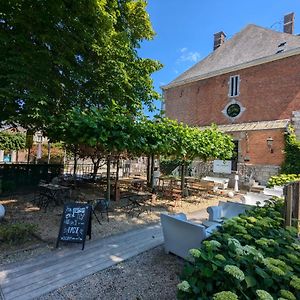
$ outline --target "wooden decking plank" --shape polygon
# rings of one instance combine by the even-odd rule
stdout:
[[[96,252],[92,252],[87,255],[83,254],[71,259],[67,259],[63,258],[59,260],[54,264],[47,267],[41,270],[30,270],[22,275],[17,277],[13,280],[8,279],[3,281],[3,287],[7,294],[11,289],[15,290],[16,286],[19,288],[23,288],[27,285],[26,282],[31,281],[31,284],[35,282],[38,283],[42,281],[42,280],[46,280],[49,276],[52,277],[51,272],[59,272],[58,268],[62,270],[65,273],[70,271],[72,273],[74,268],[78,270],[81,266],[85,266],[87,264],[93,264],[94,262],[98,262],[102,259],[106,259],[107,255],[117,255],[120,248],[127,250],[138,246],[139,247],[145,244],[147,248],[147,246],[153,237],[149,235],[146,239],[142,240],[134,240],[134,242],[130,243],[124,241],[124,245],[119,247],[114,248],[108,247],[110,249],[101,249]],[[43,278],[44,275],[47,278]],[[161,240],[162,243],[162,237]]]
[[[118,243],[119,245],[107,243],[106,241],[103,241],[101,246],[96,249],[90,249],[83,253],[82,251],[75,253],[75,254],[71,252],[71,256],[66,257],[58,258],[53,262],[52,260],[48,261],[49,262],[45,261],[41,264],[37,264],[36,266],[31,266],[26,269],[6,275],[6,277],[1,279],[0,283],[3,284],[9,285],[8,282],[11,281],[13,285],[13,283],[18,281],[17,277],[20,277],[20,281],[24,280],[22,277],[24,274],[28,276],[29,272],[33,275],[36,270],[43,270],[48,272],[53,270],[57,268],[56,265],[59,264],[63,268],[67,267],[68,265],[77,264],[77,261],[81,262],[83,260],[87,261],[87,260],[96,256],[98,258],[114,251],[114,248],[122,247],[122,240]],[[157,236],[161,235],[160,229],[148,233],[148,239],[153,236]],[[145,239],[145,233],[142,237],[139,233],[139,235],[133,238],[134,243],[140,240]],[[123,242],[125,245],[131,247],[135,245],[131,242],[127,239],[124,239]]]
[[[41,264],[44,263],[45,259],[48,261],[55,261],[62,256],[74,255],[74,254],[83,252],[90,249],[97,248],[103,244],[103,241],[107,241],[111,242],[118,241],[123,238],[130,238],[133,236],[138,235],[142,232],[152,230],[159,227],[159,225],[153,225],[148,227],[129,231],[122,234],[117,234],[103,239],[99,239],[94,241],[87,241],[86,243],[85,250],[81,251],[81,244],[71,244],[72,248],[67,248],[61,249],[51,252],[51,254],[49,257],[49,253],[46,253],[34,258],[29,259],[29,260],[11,264],[0,267],[0,271],[4,270],[7,271],[13,272],[21,270],[25,268],[26,270],[30,265],[35,266],[40,262]],[[75,246],[79,247],[75,249]]]
[[[35,298],[78,280],[82,278],[109,267],[119,262],[134,256],[163,243],[163,238],[161,229],[159,224],[155,224],[150,226],[89,242],[87,241],[84,252],[81,249],[81,244],[76,250],[75,247],[60,249],[51,253],[44,254],[39,257],[21,263],[4,266],[0,269],[0,285],[6,300],[27,300]],[[6,278],[1,280],[1,270],[6,273]],[[112,260],[112,256],[118,257],[117,261]]]
[[[111,266],[117,263],[111,260],[108,256],[105,260],[93,266],[87,266],[89,267],[82,266],[84,269],[76,267],[73,269],[77,272],[71,272],[71,276],[66,277],[66,274],[60,273],[53,277],[53,273],[50,277],[53,280],[43,280],[33,285],[39,287],[35,289],[31,285],[26,288],[15,290],[7,294],[6,298],[7,300],[14,299],[30,299],[34,298],[58,288],[69,283],[76,281],[84,277]],[[134,251],[128,251],[128,249],[123,249],[122,251],[112,254],[113,255],[120,257],[120,259],[118,262],[129,258],[143,252],[156,246],[162,243],[162,239],[154,239],[149,241],[150,243],[141,244],[134,247]]]
[[[21,297],[20,299],[31,299],[38,296],[56,289],[65,285],[76,281],[87,276],[95,273],[98,271],[100,271],[98,266],[94,266],[94,267],[87,268],[84,270],[80,272],[81,276],[77,277],[75,273],[72,277],[65,278],[67,277],[57,278],[56,282],[49,282],[44,286],[42,286],[37,289],[33,291],[28,292],[31,294],[25,294],[26,298],[24,298],[24,294],[23,293],[23,298]],[[110,260],[105,261],[107,262],[102,263],[101,267],[101,271],[102,270],[111,266],[115,264]],[[124,253],[126,254],[122,254],[123,257],[122,261],[131,257],[133,256],[128,254]],[[145,251],[145,247],[142,247],[139,252],[135,252],[134,255],[136,255]],[[154,243],[151,247],[146,249],[146,250],[156,246]],[[14,294],[13,299],[17,299]],[[9,298],[6,300],[11,300]]]
[[[24,263],[12,267],[2,271],[5,271],[7,278],[13,278],[17,277],[25,272],[26,274],[30,270],[34,271],[35,269],[39,269],[45,267],[50,264],[55,264],[62,256],[66,261],[70,257],[73,259],[74,256],[83,255],[85,256],[94,251],[107,246],[107,245],[111,245],[108,247],[114,247],[113,244],[117,242],[118,243],[122,243],[122,240],[126,240],[126,242],[130,239],[137,239],[144,235],[148,232],[150,235],[153,230],[155,234],[161,230],[158,225],[150,227],[151,231],[147,230],[137,230],[128,234],[118,235],[118,237],[114,236],[103,239],[98,240],[86,247],[84,251],[80,249],[64,249],[63,251],[59,250],[51,253],[46,256],[42,255],[42,260],[38,257],[35,262],[31,261],[29,264]],[[2,283],[1,279],[1,270],[0,273],[0,284]],[[77,246],[81,247],[80,245]]]
[[[148,242],[146,239],[145,243],[141,243],[141,240],[135,239],[136,243],[128,243],[128,239],[124,239],[124,245],[120,245],[120,242],[118,247],[110,249],[109,254],[107,255],[119,255],[118,250],[119,247],[125,251],[122,251],[123,254],[127,252],[130,253],[130,247],[132,253],[132,249],[137,247],[139,248],[144,247],[143,249],[149,248],[149,246],[153,247],[151,243],[162,244],[162,236],[160,240],[159,238],[153,239],[150,235],[155,232],[151,231],[153,232],[148,232],[149,236],[148,237]],[[22,288],[22,295],[24,295],[24,288],[21,287],[22,284],[16,282],[16,280],[11,280],[10,284],[4,285],[4,292],[6,295],[9,291],[8,287],[11,285],[13,286],[13,291],[16,292],[16,285],[18,288]],[[75,261],[79,260],[84,268],[87,266],[85,265],[93,263],[89,260],[83,261],[81,256]],[[99,253],[92,253],[91,258],[98,262],[99,262]],[[27,275],[32,276],[32,274],[26,274],[21,278],[23,283],[25,279],[28,282],[29,279]],[[77,271],[79,270],[78,264],[74,263],[74,259],[70,263],[74,268],[74,264]],[[60,267],[65,273],[66,269],[65,266],[62,266],[60,261],[58,263]],[[38,271],[37,285],[41,280],[41,275]],[[43,270],[46,274],[50,274],[51,279],[53,277],[48,270]],[[156,228],[155,233],[158,234],[159,232],[159,227],[158,230]],[[100,252],[104,252],[104,259],[106,250],[105,249]],[[114,264],[111,259],[109,259],[111,264]],[[129,254],[129,256],[135,255],[135,253]],[[98,263],[96,266],[97,270],[99,269]],[[145,233],[141,237],[145,238]],[[46,284],[50,283],[46,279]],[[33,288],[29,286],[30,290]],[[127,244],[127,247],[123,246]],[[74,272],[71,270],[72,274]],[[120,259],[123,260],[124,258]],[[100,263],[101,265],[101,260]],[[55,267],[54,270],[55,272]]]

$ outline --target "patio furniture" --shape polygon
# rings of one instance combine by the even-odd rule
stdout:
[[[261,193],[247,192],[246,194],[241,197],[242,204],[243,203],[249,205],[256,205],[263,206],[265,205],[265,201],[269,200],[273,197],[271,195],[267,195],[263,193]]]
[[[216,187],[218,188],[220,187],[222,189],[227,189],[229,181],[229,179],[227,178],[223,178],[207,176],[205,177],[203,177],[202,180],[211,181],[213,181],[214,182]]]
[[[283,187],[274,187],[272,188],[264,188],[263,193],[264,194],[270,196],[280,197],[284,197],[283,191]]]
[[[213,181],[203,180],[191,179],[193,180],[189,179],[187,181],[187,188],[189,195],[203,195],[201,196],[206,197],[210,194],[214,192],[215,183]]]
[[[150,212],[151,210],[151,208],[149,204],[149,200],[152,200],[152,194],[148,193],[140,193],[142,192],[128,196],[128,205],[126,206],[127,214],[131,215],[132,217],[136,214],[138,218],[143,212]]]
[[[170,252],[176,255],[185,259],[189,259],[189,250],[193,248],[198,248],[201,246],[201,242],[212,234],[221,224],[215,224],[207,228],[202,225],[188,220],[185,214],[181,213],[172,215],[163,213],[160,215],[162,228],[164,239],[164,248],[166,253]]]
[[[1,203],[0,205],[0,220],[4,218],[5,214],[5,208]]]
[[[38,186],[38,192],[34,200],[34,204],[41,208],[44,208],[46,213],[47,208],[51,203],[57,206],[64,203],[66,199],[70,198],[70,188],[65,186],[43,183],[45,182],[41,182]]]
[[[102,219],[105,212],[107,219],[108,223],[109,221],[109,214],[110,201],[105,198],[100,198],[93,201],[94,203],[92,206],[92,212],[96,218],[99,224],[101,224],[101,223],[98,218],[96,214],[96,211],[100,211],[101,217]]]
[[[224,221],[224,219],[228,219],[239,215],[240,214],[244,213],[246,210],[254,208],[252,207],[254,206],[243,204],[244,203],[233,202],[227,201],[229,202],[220,201],[218,205],[219,206],[211,206],[207,208],[207,211],[209,215],[209,219],[207,220],[214,222],[220,222],[220,223]]]

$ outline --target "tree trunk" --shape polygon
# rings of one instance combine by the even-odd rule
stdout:
[[[94,181],[96,179],[96,177],[99,167],[101,160],[101,158],[97,158],[99,159],[96,159],[96,162],[93,158],[92,160],[93,166],[93,173],[92,177]]]
[[[108,155],[107,158],[107,190],[106,195],[107,193],[106,197],[107,201],[110,201],[110,187],[111,189],[110,182],[110,155]]]
[[[150,186],[150,177],[151,179],[150,172],[150,156],[147,156],[147,172],[146,170],[147,174],[147,185]]]
[[[31,150],[32,149],[28,148],[28,151],[27,164],[31,163],[30,162],[30,156]]]
[[[186,168],[185,163],[182,163],[181,168],[181,185],[182,197],[185,197],[185,166]]]
[[[47,164],[51,163],[50,162],[51,150],[51,144],[52,143],[48,142],[48,149]]]
[[[74,163],[73,176],[75,177],[76,176],[77,162],[77,146],[75,146],[73,154],[74,154]]]
[[[115,182],[114,197],[115,201],[121,200],[120,199],[120,195],[118,183],[119,177],[119,157],[117,158],[116,169],[116,175]]]
[[[154,154],[152,154],[151,157],[151,161],[150,176],[150,185],[153,190],[154,187],[153,173],[154,171]]]

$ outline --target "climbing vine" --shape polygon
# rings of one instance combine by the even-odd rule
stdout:
[[[300,141],[297,140],[296,137],[294,130],[292,126],[289,126],[289,130],[287,134],[286,132],[285,139],[285,160],[282,166],[281,173],[288,174],[300,174]]]

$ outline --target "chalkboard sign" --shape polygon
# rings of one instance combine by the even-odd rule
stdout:
[[[92,209],[91,205],[79,203],[65,203],[61,221],[59,233],[56,245],[58,248],[59,241],[68,242],[82,243],[82,250],[84,249],[85,241],[87,233],[91,240],[91,215]]]

